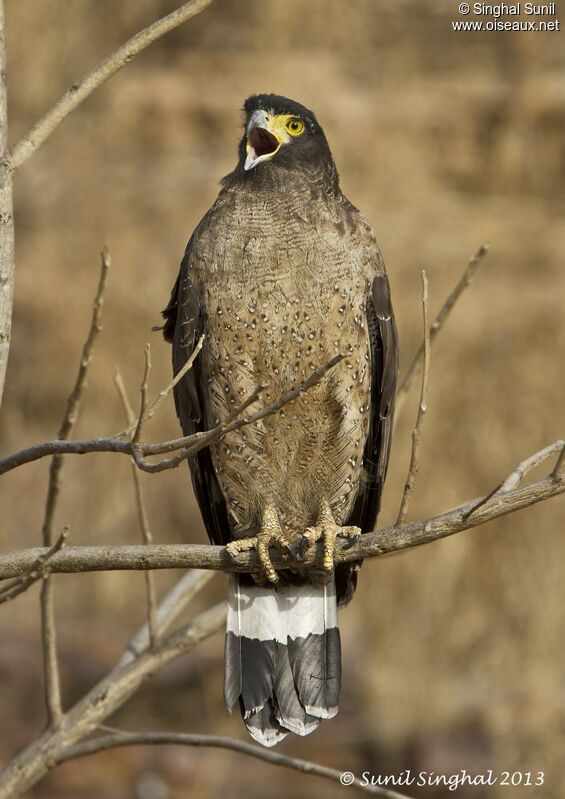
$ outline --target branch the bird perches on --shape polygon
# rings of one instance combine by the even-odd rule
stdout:
[[[347,542],[337,543],[335,563],[377,557],[425,544],[465,531],[565,492],[565,470],[556,470],[536,482],[509,489],[498,487],[495,491],[428,519],[393,525],[362,536],[351,545]],[[134,570],[191,568],[231,572],[250,572],[259,570],[259,562],[254,551],[241,553],[235,563],[225,551],[225,547],[193,544],[85,546],[66,547],[51,555],[44,567],[51,573],[74,573],[107,570]],[[32,567],[48,550],[39,547],[26,549],[0,555],[0,580],[18,577]],[[524,468],[528,461],[535,460],[545,453],[544,459],[563,450],[565,442],[560,440],[523,461],[512,473]],[[311,564],[321,556],[322,544],[315,544],[300,561],[301,565]],[[274,568],[289,568],[289,559],[282,559],[278,549],[271,549]]]

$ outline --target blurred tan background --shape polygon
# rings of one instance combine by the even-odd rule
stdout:
[[[433,314],[479,244],[490,240],[492,251],[435,346],[420,475],[411,508],[412,519],[434,514],[489,490],[528,454],[563,436],[565,252],[565,33],[453,33],[457,0],[310,0],[218,0],[207,11],[157,43],[94,94],[23,167],[16,181],[17,278],[13,344],[0,429],[2,453],[54,436],[58,427],[88,322],[102,244],[110,245],[113,261],[103,327],[76,436],[110,434],[122,426],[122,411],[112,383],[113,368],[120,365],[132,396],[137,397],[145,342],[153,342],[153,393],[170,380],[170,349],[150,328],[160,320],[188,235],[217,195],[217,182],[235,163],[243,100],[250,93],[272,90],[313,107],[328,136],[346,193],[373,222],[389,268],[405,369],[420,338],[420,269],[427,268]],[[287,739],[279,750],[355,772],[398,773],[406,768],[439,772],[545,771],[543,788],[465,788],[455,794],[462,799],[562,798],[565,788],[562,741],[565,730],[565,579],[562,498],[451,539],[364,565],[355,602],[341,615],[346,666],[341,714],[306,740]],[[14,142],[73,81],[138,29],[175,7],[173,0],[43,0],[7,0],[11,137]],[[222,752],[171,748],[114,751],[59,768],[29,795],[35,799],[143,799],[305,797],[345,796],[340,787]],[[144,613],[143,577],[134,573],[58,577],[57,604],[65,702],[72,702],[110,668]],[[227,716],[222,699],[223,636],[218,635],[151,681],[111,722],[129,729],[171,729],[245,736],[240,720]],[[44,724],[36,588],[0,611],[0,757],[3,763],[37,733]],[[72,544],[132,543],[138,540],[129,462],[124,457],[97,455],[67,460],[57,525],[70,524]],[[0,486],[2,550],[38,544],[49,463],[41,460],[5,477]],[[160,543],[205,541],[185,468],[143,478],[154,536]],[[394,521],[406,472],[417,389],[399,418],[381,524]],[[176,435],[178,425],[170,402],[146,432],[155,440]],[[224,596],[224,578],[218,575],[192,612]],[[445,798],[451,791],[412,789],[413,796]],[[179,576],[158,574],[160,591]]]

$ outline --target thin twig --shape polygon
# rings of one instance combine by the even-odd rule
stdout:
[[[138,444],[139,442],[144,420],[144,416],[147,410],[148,394],[148,386],[151,369],[151,363],[150,344],[147,344],[144,351],[145,357],[145,365],[143,378],[140,390],[140,409],[135,428],[132,440],[134,444]]]
[[[470,516],[468,512],[484,499],[467,502],[451,510],[424,520],[396,525],[365,534],[352,545],[348,542],[338,542],[334,562],[338,563],[376,557],[428,543],[476,527],[505,515],[565,493],[565,475],[559,478],[552,474],[537,481],[497,495],[489,503],[485,503]],[[254,551],[239,553],[236,563],[221,546],[171,544],[145,546],[68,547],[51,557],[50,568],[51,572],[74,573],[85,571],[195,568],[247,573],[258,571],[261,566]],[[23,573],[44,550],[33,548],[0,555],[0,580],[16,577]],[[322,554],[323,544],[310,547],[301,561],[303,566],[319,561]],[[275,569],[288,568],[289,564],[274,547],[269,553]]]
[[[42,643],[45,697],[48,726],[55,725],[62,715],[62,707],[58,664],[54,601],[54,581],[47,575],[42,582],[40,597],[41,639]]]
[[[436,337],[442,328],[453,308],[465,290],[470,284],[480,264],[488,252],[489,244],[484,242],[471,258],[456,285],[445,300],[430,329],[430,345],[432,345]],[[404,403],[409,390],[414,380],[418,374],[423,364],[425,351],[425,345],[423,340],[397,391],[395,400],[396,418],[398,418],[400,410]]]
[[[117,366],[114,371],[113,379],[122,404],[125,417],[129,425],[128,430],[131,436],[134,432],[137,424],[137,420],[128,396],[120,369]],[[129,420],[133,421],[129,424]]]
[[[159,636],[163,636],[178,616],[187,606],[192,599],[214,576],[214,572],[202,570],[190,570],[175,584],[160,602],[157,611],[157,628]],[[149,628],[147,623],[140,628],[130,640],[115,668],[120,669],[137,657],[146,649],[149,643]]]
[[[174,388],[192,367],[195,360],[202,348],[206,336],[202,334],[195,347],[191,355],[183,366],[168,385],[160,391],[157,397],[151,405],[146,410],[142,418],[143,425],[153,417],[156,411],[173,390]],[[130,438],[135,430],[136,422],[134,421],[121,431],[115,435],[115,438]]]
[[[501,490],[506,491],[510,490],[518,486],[519,484],[527,474],[554,454],[560,452],[565,446],[565,441],[558,441],[554,443],[534,454],[519,464],[503,483]]]
[[[565,480],[565,441],[551,476],[557,481],[561,481]]]
[[[41,579],[46,575],[48,563],[52,556],[64,547],[68,538],[69,528],[65,527],[55,543],[47,551],[42,553],[31,565],[27,571],[8,585],[3,586],[0,590],[0,604],[4,603],[13,599],[24,592],[36,582]]]
[[[0,475],[33,461],[55,454],[82,454],[98,452],[109,452],[128,455],[134,458],[134,448],[131,441],[125,441],[120,437],[124,433],[120,433],[115,436],[71,441],[63,441],[56,439],[32,446],[0,458]],[[143,455],[155,455],[174,452],[181,450],[190,450],[190,455],[210,444],[212,440],[236,429],[251,424],[259,418],[258,414],[238,421],[234,424],[231,423],[256,401],[267,386],[260,385],[229,415],[227,419],[210,430],[156,444],[139,443],[136,450]],[[275,411],[274,405],[260,412],[261,418]],[[294,398],[294,390],[283,398],[284,404]],[[183,453],[183,459],[189,456]]]
[[[138,467],[144,471],[151,473],[155,473],[175,467],[204,447],[209,446],[223,436],[242,427],[261,420],[266,417],[276,413],[303,393],[318,383],[328,370],[337,364],[344,357],[339,354],[313,372],[306,380],[270,405],[260,409],[250,416],[234,420],[234,416],[240,415],[240,410],[236,409],[225,421],[208,432],[195,434],[196,443],[183,449],[172,457],[163,459],[155,463],[151,463],[143,458],[140,446],[134,446],[133,455]],[[259,395],[267,386],[261,384],[241,406],[248,406],[252,404]]]
[[[8,97],[6,39],[4,3],[0,0],[0,404],[1,406],[11,339],[11,326],[15,271],[14,244],[13,194],[13,170],[8,149]]]
[[[179,745],[197,747],[210,747],[233,751],[264,761],[272,765],[285,767],[303,773],[321,777],[340,784],[357,788],[369,794],[387,799],[409,799],[406,795],[395,792],[356,777],[352,782],[341,782],[342,775],[350,773],[279,753],[247,742],[223,736],[164,732],[148,732],[138,733],[119,731],[95,738],[67,749],[57,763],[63,762],[114,748],[135,745]]]
[[[516,488],[527,474],[557,452],[561,452],[560,459],[565,448],[565,441],[558,441],[535,453],[520,463],[509,476],[483,498],[467,512],[465,518],[469,518],[481,507],[489,502],[500,493],[503,493]],[[559,458],[552,475],[558,479],[560,475],[556,475],[559,463]]]
[[[55,454],[83,454],[91,452],[111,452],[128,455],[135,458],[139,468],[147,472],[157,472],[176,467],[184,460],[229,433],[252,424],[278,412],[281,408],[318,383],[325,373],[338,363],[344,356],[338,355],[316,370],[301,384],[270,405],[264,407],[249,416],[239,418],[258,398],[265,389],[266,385],[260,385],[222,422],[210,430],[156,444],[140,443],[135,447],[132,442],[113,437],[69,441],[53,440],[32,446],[0,458],[0,475],[41,458]],[[147,462],[144,457],[172,452],[177,452],[176,457],[153,463]]]
[[[57,723],[62,714],[60,683],[58,667],[54,601],[54,584],[48,574],[43,581],[41,592],[41,623],[46,706],[49,726]],[[110,261],[109,252],[105,247],[101,254],[100,275],[93,305],[91,321],[87,337],[83,345],[77,375],[72,389],[68,397],[66,409],[59,431],[58,439],[67,439],[75,425],[96,339],[101,329],[101,315]],[[42,533],[44,547],[53,547],[53,537],[54,519],[60,491],[60,480],[63,458],[62,454],[55,454],[52,459],[49,472],[49,478]]]
[[[477,500],[476,502],[471,504],[469,508],[464,512],[463,517],[465,520],[469,519],[481,508],[489,502],[500,493],[503,483],[499,483],[496,487],[492,489],[489,493]]]
[[[58,434],[58,441],[67,440],[76,422],[81,399],[85,385],[95,342],[101,328],[101,316],[105,289],[106,289],[108,271],[110,266],[110,256],[106,247],[101,254],[101,264],[99,280],[93,305],[91,321],[87,337],[83,345],[77,375],[72,389],[68,397],[66,409]],[[49,482],[42,533],[44,544],[50,546],[52,541],[54,515],[58,499],[60,487],[60,473],[63,462],[62,453],[55,453],[50,466],[49,475]]]
[[[12,151],[12,161],[14,169],[20,167],[35,151],[70,113],[97,88],[150,44],[165,34],[206,8],[213,0],[190,0],[171,13],[155,22],[138,33],[92,69],[81,79],[72,85],[41,119],[17,142]]]
[[[141,476],[132,457],[131,465],[137,511],[142,540],[146,545],[153,544],[153,539],[151,532],[141,484]],[[147,618],[149,637],[149,645],[153,648],[157,640],[157,629],[156,608],[157,600],[154,574],[149,570],[145,574],[147,606]],[[135,419],[123,380],[119,370],[115,370],[114,381],[122,402],[126,421],[137,432],[140,425],[140,421],[143,417],[143,406],[136,424]],[[142,406],[147,392],[149,353],[146,348],[146,373],[144,377],[145,395],[142,388]]]
[[[415,480],[419,470],[419,461],[422,427],[427,408],[427,398],[429,378],[430,350],[430,331],[428,323],[428,283],[425,271],[421,272],[422,283],[422,297],[424,340],[424,360],[420,398],[416,422],[412,435],[411,459],[397,520],[397,524],[401,524],[406,520],[409,500],[414,488]]]
[[[154,650],[147,650],[120,671],[113,670],[100,681],[75,705],[66,712],[59,725],[49,728],[27,747],[0,772],[0,799],[11,799],[24,794],[54,767],[66,750],[95,732],[97,728],[131,697],[149,677],[223,627],[226,619],[226,603],[222,602],[201,613],[188,624],[159,642]]]

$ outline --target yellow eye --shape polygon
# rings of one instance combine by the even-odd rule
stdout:
[[[286,123],[285,127],[288,133],[293,136],[298,136],[302,134],[304,130],[304,122],[299,118],[295,117],[291,117]]]

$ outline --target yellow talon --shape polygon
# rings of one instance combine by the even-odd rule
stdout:
[[[329,576],[333,570],[336,544],[338,538],[344,538],[349,540],[353,543],[361,533],[360,529],[354,526],[340,527],[335,521],[328,503],[324,501],[321,504],[317,524],[313,527],[307,528],[303,534],[299,550],[302,557],[311,545],[321,540],[323,541],[322,569]]]
[[[237,539],[231,542],[226,547],[226,551],[236,561],[238,553],[254,549],[257,553],[261,567],[260,576],[252,575],[256,581],[263,582],[265,578],[269,583],[276,584],[279,579],[270,559],[269,550],[270,546],[277,546],[284,555],[289,553],[289,542],[283,532],[276,512],[272,506],[267,506],[264,512],[261,528],[256,537]]]

